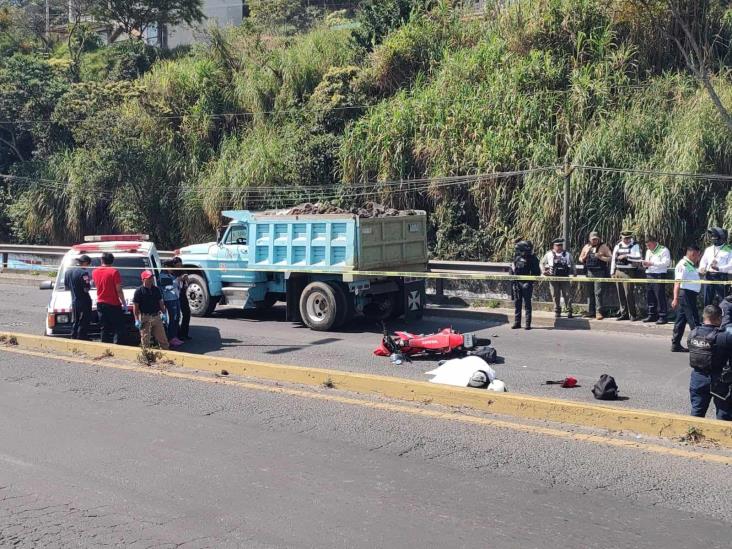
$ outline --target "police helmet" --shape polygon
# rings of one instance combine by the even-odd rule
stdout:
[[[515,248],[517,254],[527,255],[533,253],[533,243],[527,240],[523,240],[516,243]]]
[[[727,231],[721,228],[717,227],[712,227],[707,230],[707,233],[712,241],[714,245],[721,245],[725,243],[727,239]]]

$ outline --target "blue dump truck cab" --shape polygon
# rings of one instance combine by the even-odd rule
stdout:
[[[212,313],[218,304],[236,305],[248,309],[268,309],[279,301],[285,302],[288,320],[301,321],[311,329],[325,331],[339,327],[359,314],[378,321],[403,315],[407,318],[420,317],[425,303],[425,279],[403,277],[397,273],[426,271],[428,262],[426,241],[427,215],[421,211],[405,215],[362,218],[352,214],[301,215],[259,214],[245,210],[223,211],[223,216],[232,220],[216,242],[188,246],[179,250],[189,281],[187,293],[193,316],[204,316]],[[368,270],[368,275],[358,274]]]

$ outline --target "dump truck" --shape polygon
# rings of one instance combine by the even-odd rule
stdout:
[[[340,327],[358,314],[375,321],[404,316],[407,320],[421,317],[425,303],[425,280],[413,274],[427,270],[427,214],[423,211],[400,212],[396,215],[367,217],[352,213],[302,215],[277,212],[255,213],[244,209],[221,212],[231,223],[219,230],[218,241],[192,245],[176,250],[188,275],[187,295],[193,316],[210,315],[217,306],[226,304],[253,310],[266,310],[278,302],[286,302],[286,319],[301,322],[313,330],[326,331]],[[397,273],[412,273],[411,278]]]

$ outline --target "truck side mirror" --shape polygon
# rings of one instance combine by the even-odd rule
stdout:
[[[50,290],[54,289],[55,283],[54,281],[48,280],[46,281],[42,281],[40,284],[39,289],[44,290]]]

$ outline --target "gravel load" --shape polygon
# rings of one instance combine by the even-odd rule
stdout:
[[[356,215],[360,218],[372,218],[387,217],[410,216],[419,214],[414,210],[399,210],[392,208],[373,202],[368,202],[361,207],[356,207],[349,209],[345,209],[326,203],[305,203],[292,207],[288,209],[264,212],[265,214],[274,215],[314,215],[337,214],[349,214]]]

